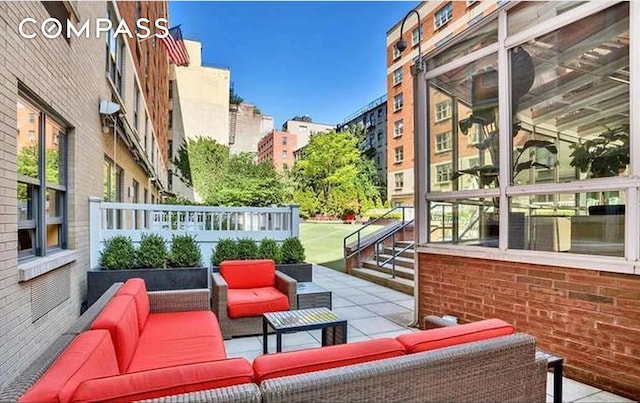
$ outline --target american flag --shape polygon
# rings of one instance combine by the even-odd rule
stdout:
[[[169,35],[161,39],[168,53],[170,61],[174,63],[177,66],[189,66],[189,56],[183,40],[182,35],[180,28],[180,25],[174,27],[169,29]]]

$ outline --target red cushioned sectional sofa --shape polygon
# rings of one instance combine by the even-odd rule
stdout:
[[[494,319],[461,326],[416,332],[394,338],[383,338],[347,344],[258,356],[252,364],[242,358],[227,358],[219,323],[208,307],[208,290],[147,292],[142,279],[134,279],[113,286],[73,327],[78,334],[66,334],[55,350],[49,350],[20,377],[0,393],[0,400],[17,400],[21,402],[79,402],[152,400],[157,401],[273,402],[324,401],[545,401],[546,362],[535,359],[535,340],[528,335],[515,334],[512,326],[500,320]]]

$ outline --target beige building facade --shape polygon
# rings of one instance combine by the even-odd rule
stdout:
[[[311,136],[321,133],[330,132],[336,129],[335,125],[315,123],[307,116],[297,117],[287,120],[283,125],[283,131],[297,135],[297,148],[300,149],[306,146],[309,142]]]
[[[121,7],[117,2],[0,2],[0,181],[0,362],[0,387],[10,381],[79,315],[86,293],[86,272],[89,266],[89,197],[129,202],[158,201],[166,188],[167,158],[161,138],[162,128],[155,124],[166,111],[160,95],[150,104],[145,94],[160,94],[166,89],[168,62],[162,45],[149,40],[147,45],[154,58],[142,57],[147,51],[137,52],[126,38],[111,36],[105,53],[105,37],[45,39],[41,34],[32,39],[23,38],[18,32],[19,22],[28,17],[41,21],[64,14],[72,23],[109,16],[116,25],[123,19],[130,23],[133,16],[133,8]],[[141,15],[167,17],[166,1],[141,5]],[[100,105],[115,104],[119,112],[100,115]],[[138,74],[147,69],[155,78],[152,82]]]

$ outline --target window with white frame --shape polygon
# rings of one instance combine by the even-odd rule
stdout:
[[[403,105],[403,94],[401,93],[395,96],[394,97],[394,111],[398,111],[402,109]]]
[[[402,67],[398,67],[393,73],[393,85],[397,85],[401,83],[403,79],[403,72]]]
[[[440,102],[435,105],[436,117],[435,116],[436,122],[440,122],[445,120],[451,118],[452,110],[451,105],[451,101],[443,101],[445,102]]]
[[[394,148],[394,161],[395,163],[399,163],[403,162],[404,156],[404,151],[403,146],[399,146]]]
[[[404,186],[404,173],[395,173],[394,176],[394,186],[395,190],[402,190]]]
[[[67,218],[66,214],[67,186],[66,127],[38,105],[25,97],[19,97],[17,103],[17,156],[17,205],[18,227],[17,245],[19,258],[34,256],[44,256],[56,249],[66,248],[66,236]],[[33,138],[27,133],[34,132]]]
[[[401,119],[399,120],[394,122],[394,137],[399,137],[403,135],[404,131],[404,123],[403,119]]]
[[[434,24],[436,30],[443,26],[450,21],[453,17],[453,5],[450,1],[449,3],[436,12],[434,16]]]
[[[450,132],[441,133],[436,135],[436,152],[443,152],[451,150],[452,146],[452,132],[448,131]]]
[[[455,61],[468,38],[437,55],[438,59],[454,61],[440,65],[440,75],[426,75],[428,85],[427,98],[436,107],[428,113],[427,127],[454,115],[457,119],[451,124],[459,130],[457,140],[462,146],[452,150],[451,161],[429,165],[422,174],[437,183],[453,181],[452,191],[430,186],[427,192],[427,225],[440,222],[430,207],[446,206],[456,224],[445,234],[429,234],[429,241],[500,248],[508,254],[515,249],[564,253],[563,258],[580,266],[582,259],[571,259],[571,254],[598,255],[617,258],[616,263],[635,267],[640,259],[638,248],[637,224],[626,226],[627,215],[638,217],[640,204],[629,202],[630,194],[637,195],[640,181],[629,165],[640,150],[633,142],[640,137],[630,122],[630,87],[639,72],[630,68],[630,3],[622,2],[604,8],[582,2],[582,20],[571,20],[557,14],[529,27],[527,37],[519,37],[517,42],[509,41],[512,33],[524,34],[514,21],[526,21],[541,5],[531,2],[507,11],[507,24],[499,26],[506,43],[515,43],[504,52],[489,54],[480,52],[461,68]],[[441,148],[445,141],[433,134],[429,146],[431,153]],[[499,103],[497,93],[504,82],[508,87],[500,90],[511,94],[508,104]],[[509,153],[510,164],[500,163],[499,154]],[[507,209],[506,222],[500,222],[500,209]],[[509,66],[509,71],[497,69],[499,65]],[[501,74],[508,75],[509,81],[499,79]],[[441,105],[448,96],[448,107]]]
[[[108,7],[108,17],[112,22],[112,27],[106,37],[106,70],[110,79],[118,93],[118,94],[122,95],[122,81],[123,71],[124,49],[124,43],[121,35],[115,35],[115,29],[118,25],[117,17],[110,4]]]
[[[401,52],[397,49],[395,45],[393,47],[393,60],[400,58],[401,54]]]
[[[422,27],[421,27],[413,29],[412,32],[412,46],[416,46],[423,37],[423,32]]]
[[[451,181],[453,173],[452,163],[444,163],[446,164],[442,164],[436,165],[436,182],[438,183],[442,183]]]

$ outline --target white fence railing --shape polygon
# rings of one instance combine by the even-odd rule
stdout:
[[[281,241],[289,237],[297,237],[299,233],[299,207],[295,205],[280,207],[223,207],[120,203],[104,202],[99,198],[90,198],[90,264],[92,269],[99,265],[99,257],[105,240],[118,235],[128,236],[137,244],[144,233],[154,233],[163,236],[169,245],[174,234],[190,234],[195,236],[202,252],[203,264],[209,266],[213,248],[221,238],[249,238],[259,241],[265,238]]]

